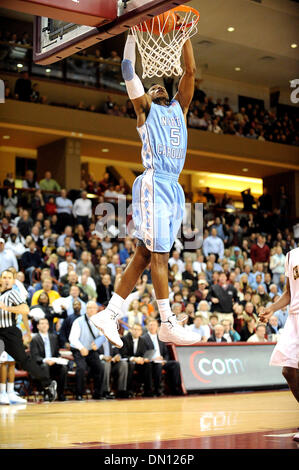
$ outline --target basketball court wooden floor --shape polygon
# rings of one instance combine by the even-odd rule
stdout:
[[[299,407],[289,391],[272,391],[268,392],[240,393],[211,395],[194,395],[176,398],[164,398],[98,401],[90,400],[79,402],[74,401],[7,406],[0,406],[0,449],[150,449],[237,449],[299,449],[299,445],[292,440],[292,434],[296,432],[299,425]]]

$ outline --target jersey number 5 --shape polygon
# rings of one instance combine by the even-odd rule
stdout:
[[[170,131],[170,141],[172,146],[179,146],[180,144],[180,130],[176,128],[171,128]]]

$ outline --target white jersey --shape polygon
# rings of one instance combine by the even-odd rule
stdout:
[[[287,254],[285,264],[285,274],[289,279],[291,298],[289,309],[289,314],[299,314],[299,248],[297,248],[292,250]]]
[[[296,248],[287,253],[285,265],[285,273],[289,280],[291,299],[289,309],[289,314],[282,332],[279,336],[278,341],[272,353],[270,360],[270,365],[275,366],[288,367],[298,369],[299,367],[299,248]]]

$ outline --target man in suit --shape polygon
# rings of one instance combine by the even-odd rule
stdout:
[[[64,391],[67,377],[67,365],[57,364],[52,358],[59,358],[59,347],[57,334],[49,333],[49,323],[47,318],[43,318],[38,321],[37,326],[39,333],[34,336],[30,344],[30,350],[31,356],[34,361],[45,369],[49,377],[49,378],[57,380],[58,401],[65,401]],[[45,401],[47,398],[45,395]]]
[[[214,328],[214,330],[212,334],[208,339],[208,342],[218,342],[216,343],[223,342],[227,342],[227,341],[224,337],[224,326],[221,324],[216,324]]]
[[[152,379],[151,366],[149,360],[145,357],[145,353],[150,350],[144,338],[141,337],[143,332],[142,325],[135,323],[128,334],[122,338],[123,342],[123,346],[119,351],[122,358],[127,358],[128,362],[128,372],[127,389],[130,395],[133,393],[133,374],[135,370],[138,374],[138,378],[144,384],[144,396],[151,397],[153,396],[152,387]]]
[[[117,398],[128,398],[129,396],[127,390],[128,368],[128,361],[122,359],[118,349],[112,346],[112,344],[105,338],[104,342],[98,350],[100,360],[104,365],[104,380],[103,393],[104,397],[108,399],[115,398],[115,395],[111,391],[110,385],[111,381],[111,377],[115,378],[117,385]]]
[[[76,366],[76,400],[83,400],[83,396],[85,389],[84,383],[85,373],[89,366],[94,382],[94,388],[93,399],[99,399],[103,398],[104,366],[100,360],[98,350],[105,338],[89,319],[97,313],[98,307],[95,301],[89,301],[86,306],[86,314],[80,316],[73,322],[69,337],[69,341]]]
[[[77,299],[73,301],[73,308],[74,312],[73,314],[68,316],[63,322],[61,327],[59,331],[59,343],[61,348],[63,348],[70,349],[69,338],[70,333],[72,325],[75,320],[81,316],[81,302]]]
[[[154,384],[154,394],[157,396],[161,396],[161,387],[162,369],[166,371],[169,382],[169,386],[171,394],[176,395],[182,395],[181,383],[180,366],[178,361],[169,359],[169,354],[168,349],[165,343],[159,340],[158,335],[158,321],[152,318],[147,325],[148,332],[141,337],[144,338],[149,349],[156,351],[152,358],[151,365]]]

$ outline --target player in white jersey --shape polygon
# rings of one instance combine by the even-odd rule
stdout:
[[[179,175],[183,168],[187,146],[187,132],[186,117],[194,92],[195,63],[191,41],[187,40],[183,47],[185,70],[180,80],[177,93],[171,101],[165,88],[159,85],[153,85],[146,94],[143,86],[135,71],[135,40],[132,35],[128,35],[124,51],[122,70],[128,93],[137,115],[137,127],[142,143],[142,161],[146,171],[135,180],[133,187],[133,218],[138,241],[134,257],[124,272],[121,280],[106,309],[92,317],[92,321],[114,345],[120,348],[123,344],[117,330],[117,320],[122,314],[122,305],[135,286],[139,277],[150,262],[154,289],[161,319],[159,337],[161,341],[182,345],[194,344],[198,342],[198,335],[181,326],[170,309],[168,278],[168,262],[170,250],[174,242],[181,224],[184,212],[184,193],[178,181]]]
[[[289,314],[282,333],[273,351],[270,361],[270,366],[282,366],[282,373],[286,380],[295,398],[299,403],[299,247],[289,252],[286,257],[285,267],[286,283],[286,289],[282,296],[273,304],[265,309],[260,315],[262,321],[268,320],[275,312],[289,305]],[[294,435],[294,440],[299,441],[299,433]]]

